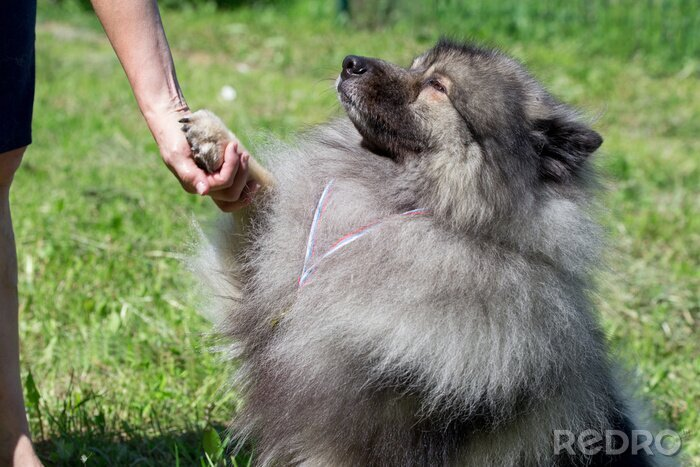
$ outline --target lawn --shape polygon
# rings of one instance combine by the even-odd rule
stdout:
[[[603,221],[610,233],[609,268],[601,275],[598,301],[614,351],[621,356],[662,423],[682,433],[689,465],[700,465],[700,44],[700,21],[691,1],[648,2],[646,9],[634,10],[635,2],[594,2],[593,18],[581,19],[574,7],[544,8],[542,2],[470,2],[477,7],[459,11],[454,2],[435,2],[435,7],[386,16],[367,13],[357,23],[335,17],[334,2],[308,0],[255,6],[180,8],[163,12],[182,86],[192,108],[211,107],[252,147],[270,132],[283,137],[340,112],[331,86],[346,53],[380,56],[405,65],[444,33],[496,43],[525,62],[554,93],[588,113],[605,139],[598,161],[606,177]],[[93,15],[76,3],[39,1],[34,140],[13,188],[12,201],[19,249],[23,367],[32,429],[43,460],[52,465],[209,465],[206,452],[216,456],[218,438],[236,406],[235,393],[226,389],[227,369],[212,349],[218,344],[198,310],[196,282],[179,262],[192,241],[191,218],[206,222],[217,214],[211,201],[186,194],[162,164],[114,54]],[[223,100],[220,91],[227,85],[236,91],[235,101]],[[245,453],[236,458],[239,466],[248,463]]]

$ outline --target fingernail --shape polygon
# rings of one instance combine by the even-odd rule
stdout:
[[[247,162],[246,163],[249,161],[250,155],[248,153],[244,153],[242,157],[243,162]]]
[[[197,183],[195,187],[198,194],[203,196],[206,190],[206,183],[202,181],[201,181]]]

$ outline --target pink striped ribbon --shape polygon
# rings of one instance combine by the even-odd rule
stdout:
[[[306,251],[302,271],[298,281],[299,288],[305,286],[309,279],[321,262],[349,244],[361,238],[379,227],[388,220],[395,218],[429,214],[429,210],[425,209],[414,209],[398,214],[390,216],[384,219],[377,220],[356,229],[340,237],[318,260],[314,262],[317,229],[321,219],[326,210],[333,185],[335,180],[331,179],[325,187],[320,197],[315,211],[307,241]]]

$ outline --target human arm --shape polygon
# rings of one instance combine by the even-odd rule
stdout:
[[[198,167],[193,158],[190,147],[181,130],[179,120],[190,112],[178,82],[172,57],[156,0],[125,0],[117,2],[110,0],[92,0],[92,4],[124,69],[140,109],[157,144],[166,165],[178,179],[186,191],[202,195],[208,194],[216,201],[228,203],[238,201],[240,194],[233,185],[238,171],[247,171],[247,164],[241,164],[242,152],[230,151],[225,155],[232,157],[225,160],[219,170],[210,174]]]

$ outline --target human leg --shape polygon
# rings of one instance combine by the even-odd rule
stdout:
[[[30,466],[41,465],[32,448],[24,405],[19,368],[18,305],[17,288],[17,258],[9,202],[10,185],[27,146],[31,141],[31,125],[33,105],[35,72],[35,34],[36,0],[9,0],[1,3],[0,14],[0,105],[4,115],[0,120],[0,466]]]
[[[10,210],[9,195],[11,183],[26,148],[21,148],[0,154],[0,465],[28,466],[41,465],[32,448],[24,405],[19,366],[18,302],[17,289],[17,263],[16,250]]]

